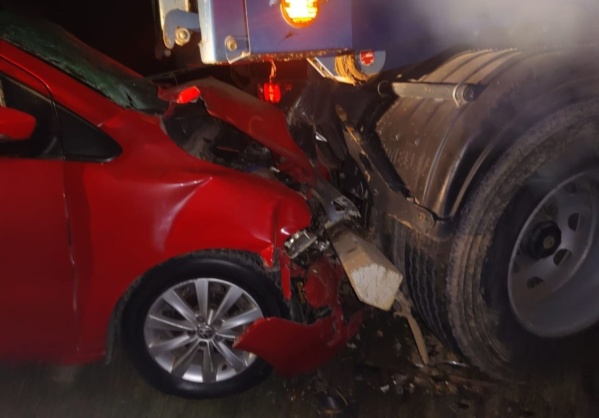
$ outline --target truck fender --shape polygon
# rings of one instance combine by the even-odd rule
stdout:
[[[511,144],[538,121],[569,103],[596,97],[599,93],[599,50],[585,47],[555,49],[467,51],[454,55],[428,72],[426,63],[403,76],[401,82],[409,78],[420,83],[438,83],[467,84],[476,87],[477,97],[465,104],[432,98],[400,97],[391,104],[374,125],[385,151],[415,202],[431,211],[439,220],[452,220],[489,169]]]

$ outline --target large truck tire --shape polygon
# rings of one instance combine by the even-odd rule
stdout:
[[[586,99],[572,102],[538,120],[522,133],[476,184],[460,210],[456,227],[449,240],[434,241],[414,231],[405,233],[404,260],[409,293],[419,314],[438,337],[478,368],[494,377],[512,379],[550,366],[552,356],[559,355],[562,362],[569,350],[575,350],[599,319],[599,100]]]

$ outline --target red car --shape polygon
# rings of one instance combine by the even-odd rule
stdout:
[[[323,184],[312,164],[290,137],[282,112],[227,85],[208,79],[160,92],[152,83],[93,50],[53,24],[25,19],[9,12],[0,12],[0,161],[2,205],[0,212],[0,332],[0,358],[7,360],[42,360],[69,363],[103,359],[117,335],[142,375],[164,392],[193,397],[219,396],[243,390],[264,379],[272,364],[283,374],[301,373],[333,357],[357,329],[360,315],[344,316],[337,290],[344,274],[334,252],[318,234],[320,220],[314,215],[314,185]]]

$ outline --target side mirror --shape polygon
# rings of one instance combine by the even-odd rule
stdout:
[[[11,140],[16,141],[29,139],[36,126],[36,121],[34,117],[24,112],[15,109],[4,107],[0,107],[0,140]]]

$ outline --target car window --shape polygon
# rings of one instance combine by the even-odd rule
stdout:
[[[0,145],[0,156],[33,158],[38,157],[47,158],[60,156],[59,139],[59,128],[55,110],[49,95],[44,95],[0,72],[0,87],[1,105],[28,113],[36,119],[36,127],[29,139],[21,141],[3,141]],[[44,88],[40,81],[40,88]]]
[[[105,133],[82,118],[61,105],[54,102],[50,92],[42,81],[29,74],[29,82],[36,86],[37,90],[46,91],[46,94],[42,94],[8,75],[0,71],[0,106],[8,107],[25,112],[36,119],[36,127],[29,140],[11,141],[0,141],[0,156],[9,157],[42,158],[63,158],[74,161],[94,161],[101,162],[110,160],[121,154],[121,148],[115,140]]]
[[[108,135],[102,131],[72,112],[58,104],[56,105],[61,131],[61,140],[66,160],[79,161],[99,162],[108,161],[118,156],[121,152],[121,148],[117,142]]]

